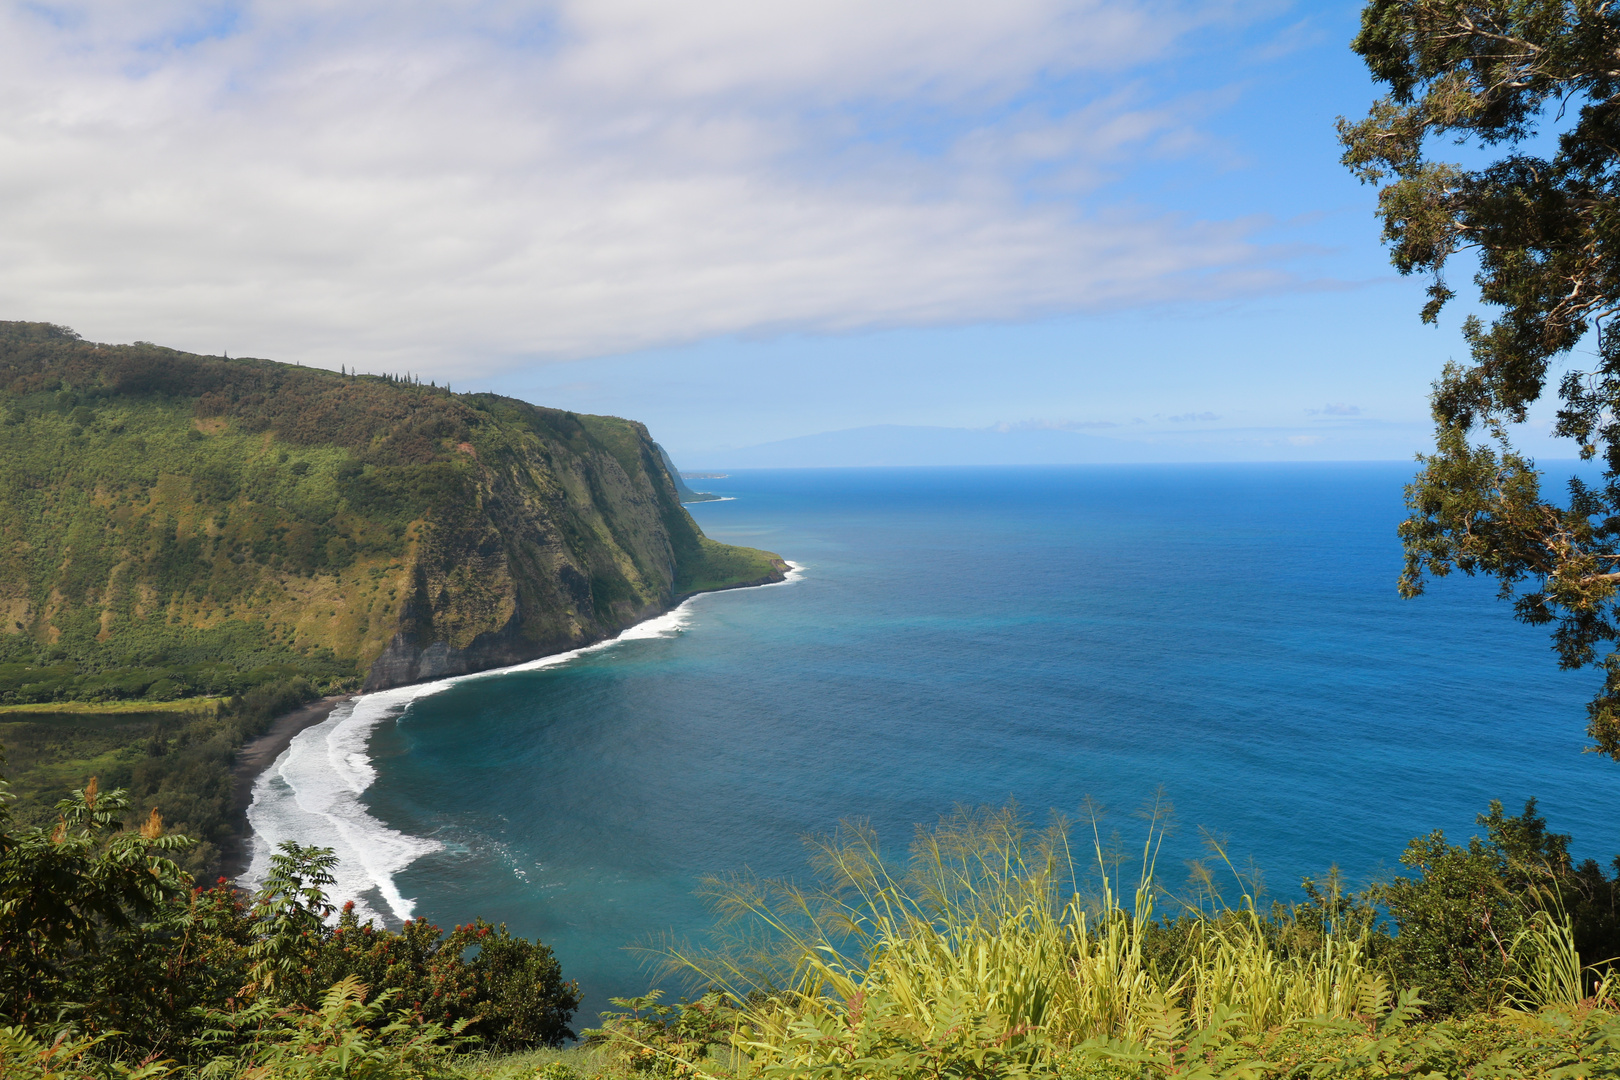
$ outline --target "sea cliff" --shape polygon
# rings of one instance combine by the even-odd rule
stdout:
[[[0,702],[230,695],[300,674],[319,686],[373,689],[509,664],[601,640],[698,592],[782,579],[785,566],[774,554],[709,541],[683,508],[675,475],[643,424],[614,417],[581,415],[487,394],[462,394],[404,377],[335,373],[265,360],[200,356],[152,345],[96,345],[49,323],[0,323]]]

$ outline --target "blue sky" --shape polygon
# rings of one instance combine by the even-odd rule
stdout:
[[[1378,240],[1372,195],[1338,166],[1333,117],[1363,111],[1377,93],[1349,48],[1359,5],[1135,0],[956,2],[556,0],[552,3],[157,3],[0,3],[0,317],[60,321],[91,337],[379,371],[411,370],[463,389],[494,389],[541,403],[643,419],[684,465],[725,465],[737,447],[872,424],[1073,431],[1141,447],[1144,458],[1193,460],[1406,458],[1425,445],[1427,388],[1446,359],[1463,357],[1460,304],[1436,330],[1417,323],[1422,282],[1395,278]],[[1551,454],[1542,414],[1525,435],[1532,451]]]

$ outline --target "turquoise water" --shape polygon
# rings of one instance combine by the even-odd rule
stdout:
[[[1197,825],[1225,833],[1234,853],[1255,858],[1276,895],[1294,896],[1299,876],[1339,864],[1354,880],[1392,871],[1408,838],[1437,827],[1464,839],[1489,800],[1537,797],[1554,828],[1575,834],[1577,852],[1605,859],[1620,849],[1620,765],[1583,753],[1584,702],[1597,674],[1558,672],[1544,632],[1516,624],[1487,583],[1449,578],[1418,602],[1397,599],[1399,495],[1410,465],[760,471],[703,484],[736,500],[690,508],[709,536],[776,550],[804,567],[799,581],[696,599],[678,633],[620,643],[541,670],[466,680],[413,702],[371,736],[367,808],[399,833],[443,845],[392,876],[419,913],[448,926],[477,913],[548,941],[586,992],[588,1015],[611,995],[642,992],[650,980],[625,945],[665,931],[696,934],[708,921],[692,890],[700,874],[749,868],[768,875],[803,872],[802,835],[863,815],[901,850],[913,827],[961,804],[1017,801],[1037,814],[1101,799],[1120,828],[1162,786],[1182,821],[1167,865],[1200,854]]]

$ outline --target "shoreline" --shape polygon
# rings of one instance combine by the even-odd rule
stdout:
[[[299,733],[326,720],[337,706],[357,697],[352,693],[324,697],[276,718],[265,732],[245,742],[237,752],[232,767],[232,820],[237,826],[237,832],[229,850],[221,848],[220,875],[233,880],[248,870],[253,832],[247,821],[247,810],[251,804],[256,781],[280,756]]]
[[[426,692],[469,679],[493,676],[563,663],[582,654],[642,636],[650,625],[679,614],[697,595],[784,584],[795,580],[802,567],[790,560],[779,560],[769,574],[757,580],[700,590],[677,597],[670,607],[624,628],[615,636],[514,664],[423,680],[395,687],[325,698],[277,718],[266,733],[244,744],[233,767],[234,791],[233,812],[242,829],[231,851],[221,853],[221,873],[236,882],[250,869],[255,832],[247,821],[247,810],[252,804],[257,780],[287,749],[298,734],[328,719],[339,704],[381,695],[391,695],[417,686]]]

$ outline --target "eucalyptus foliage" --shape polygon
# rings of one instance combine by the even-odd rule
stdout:
[[[1345,163],[1362,181],[1379,186],[1379,211],[1394,265],[1403,273],[1431,277],[1422,319],[1433,324],[1456,293],[1446,277],[1454,257],[1466,251],[1477,260],[1479,297],[1496,312],[1488,322],[1472,315],[1463,324],[1471,361],[1446,365],[1432,399],[1437,444],[1407,494],[1412,514],[1401,528],[1408,562],[1399,587],[1409,597],[1453,570],[1494,576],[1524,622],[1549,625],[1562,667],[1602,664],[1606,682],[1589,706],[1589,732],[1600,752],[1620,759],[1620,594],[1620,343],[1612,323],[1620,308],[1620,159],[1620,12],[1606,0],[1372,0],[1353,46],[1388,92],[1360,121],[1339,120]],[[1550,498],[1534,463],[1512,446],[1511,431],[1555,380],[1559,402],[1555,434],[1573,440],[1583,458],[1603,461],[1600,484],[1570,480],[1567,500]],[[1447,159],[1446,142],[1480,148],[1490,160],[1474,168]],[[1559,368],[1582,341],[1590,341],[1590,362]]]

